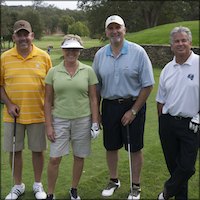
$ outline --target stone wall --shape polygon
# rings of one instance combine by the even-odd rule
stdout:
[[[173,57],[173,53],[171,51],[170,46],[156,45],[141,45],[146,51],[149,56],[151,61],[153,65],[153,66],[157,67],[161,67],[161,68],[165,66]],[[89,60],[93,60],[94,56],[96,52],[100,47],[92,47],[94,48],[84,49],[82,51],[80,57],[80,59]],[[192,49],[196,54],[200,54],[200,49],[198,48],[192,48]]]

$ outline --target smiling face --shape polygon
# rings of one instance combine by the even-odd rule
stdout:
[[[16,33],[14,33],[12,37],[14,42],[15,42],[16,45],[19,52],[27,52],[25,51],[29,52],[32,48],[32,42],[34,38],[34,33],[32,32],[29,33],[27,30],[22,30],[24,29],[20,30]]]
[[[64,49],[63,47],[62,51],[63,51],[64,60],[69,63],[74,63],[78,60],[80,53],[80,49],[75,49],[77,48],[72,49],[68,48]]]
[[[122,44],[123,42],[126,31],[126,28],[123,26],[116,23],[111,23],[111,25],[110,23],[106,29],[106,35],[110,40],[111,44],[116,45]]]
[[[189,39],[188,35],[184,32],[176,32],[178,33],[174,33],[173,36],[171,47],[171,49],[174,53],[175,56],[180,57],[188,57],[190,55],[190,51],[191,49],[192,43]]]

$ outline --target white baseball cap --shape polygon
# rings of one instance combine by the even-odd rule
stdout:
[[[84,47],[75,39],[72,38],[68,40],[65,40],[63,44],[62,43],[61,48],[66,49],[70,49],[68,48],[74,49],[72,48],[77,49],[83,49]]]
[[[105,23],[105,28],[107,28],[109,24],[114,23],[116,23],[122,26],[125,26],[124,20],[119,16],[117,15],[113,15],[109,17],[108,17]]]

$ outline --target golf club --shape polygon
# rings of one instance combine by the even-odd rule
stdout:
[[[130,136],[129,129],[129,125],[126,126],[127,130],[127,135],[128,149],[129,164],[130,179],[130,192],[133,197],[132,193],[133,195],[132,181],[132,161],[131,157],[130,142]]]
[[[11,182],[11,189],[13,187],[14,183],[14,169],[15,163],[14,165],[15,161],[15,148],[16,134],[16,117],[14,117],[14,124],[13,139],[13,144],[12,159],[12,182],[11,180],[12,184]],[[11,191],[11,199],[13,199],[12,196],[13,193]]]

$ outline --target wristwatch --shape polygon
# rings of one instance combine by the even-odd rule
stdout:
[[[131,109],[131,111],[134,117],[135,115],[136,117],[137,112],[133,109]]]

